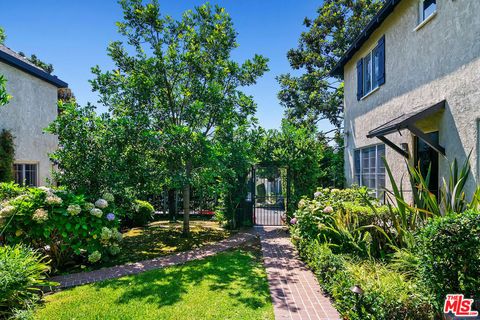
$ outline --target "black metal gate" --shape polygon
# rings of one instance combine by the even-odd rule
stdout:
[[[252,169],[252,189],[253,221],[255,225],[260,225],[279,226],[283,224],[282,220],[284,220],[285,216],[287,201],[287,191],[289,187],[287,179],[288,174],[286,169],[273,166],[257,166]]]

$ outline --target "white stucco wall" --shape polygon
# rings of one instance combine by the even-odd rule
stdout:
[[[14,137],[15,149],[15,162],[20,163],[38,163],[39,186],[47,184],[47,179],[51,178],[52,165],[49,159],[48,154],[54,151],[58,145],[57,139],[54,135],[43,133],[44,129],[56,118],[57,112],[57,88],[53,85],[2,62],[0,62],[0,74],[4,75],[7,80],[7,92],[13,97],[8,104],[0,108],[0,130],[5,129],[10,130]]]
[[[379,143],[378,139],[365,138],[368,132],[380,125],[405,113],[411,112],[418,108],[432,105],[444,99],[446,100],[446,110],[438,120],[440,143],[446,150],[446,158],[440,157],[440,183],[442,177],[447,175],[449,162],[456,158],[463,163],[471,150],[472,177],[467,186],[467,191],[472,192],[479,180],[480,170],[479,148],[477,122],[480,116],[480,0],[437,0],[437,13],[435,17],[418,30],[414,30],[418,23],[418,0],[403,0],[347,64],[344,69],[345,79],[345,173],[348,185],[353,183],[354,164],[353,159],[355,149]],[[386,83],[375,92],[363,100],[357,101],[356,94],[357,87],[356,62],[376,46],[377,40],[385,34],[385,65]],[[410,190],[404,158],[387,146],[386,157],[398,182],[405,176],[404,187]],[[396,144],[407,143],[413,159],[413,136],[405,129],[401,135],[397,133],[386,136]],[[391,187],[387,177],[387,188]]]

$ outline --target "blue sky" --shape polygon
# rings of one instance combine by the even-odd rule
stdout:
[[[91,90],[88,80],[92,78],[90,68],[97,64],[104,70],[111,68],[112,64],[105,51],[109,41],[121,39],[114,22],[121,20],[122,14],[120,7],[115,0],[34,0],[12,1],[0,0],[0,25],[5,29],[7,36],[6,45],[17,51],[22,51],[29,55],[34,53],[41,59],[54,65],[56,75],[68,83],[74,92],[79,103],[83,105],[88,101],[96,104],[97,96]],[[232,17],[236,29],[239,34],[238,38],[239,48],[234,51],[233,58],[238,61],[243,61],[257,53],[268,57],[270,70],[255,86],[244,90],[253,96],[258,105],[257,115],[261,125],[267,128],[277,128],[280,124],[283,114],[283,110],[276,97],[279,87],[275,79],[277,75],[291,71],[285,53],[291,48],[296,47],[300,33],[305,30],[302,23],[306,16],[315,17],[317,7],[321,5],[321,0],[316,1],[306,0],[224,0],[209,2],[225,7]],[[205,1],[190,1],[160,0],[162,11],[177,18],[183,12]],[[328,125],[324,124],[320,126],[327,129]]]

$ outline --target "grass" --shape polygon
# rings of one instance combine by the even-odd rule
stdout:
[[[62,273],[71,273],[85,271],[89,271],[95,269],[156,258],[157,257],[183,251],[186,251],[219,241],[228,237],[231,233],[218,225],[218,222],[212,221],[191,221],[191,237],[187,238],[182,236],[182,222],[173,223],[166,221],[156,221],[145,227],[139,228],[133,228],[123,233],[122,250],[118,255],[107,260],[103,261],[99,264],[85,268],[80,265],[69,266],[67,270],[62,270]]]
[[[181,266],[177,266],[146,272],[141,274],[74,288],[45,297],[46,304],[37,311],[36,319],[273,319],[273,309],[267,283],[266,274],[259,256],[259,251],[257,247],[221,253],[203,260],[194,261]]]

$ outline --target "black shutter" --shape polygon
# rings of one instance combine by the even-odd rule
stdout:
[[[363,61],[361,58],[357,63],[357,100],[360,100],[363,96]]]
[[[382,36],[382,37],[378,42],[377,50],[379,65],[378,67],[377,82],[379,86],[384,84],[385,82],[385,36]]]

